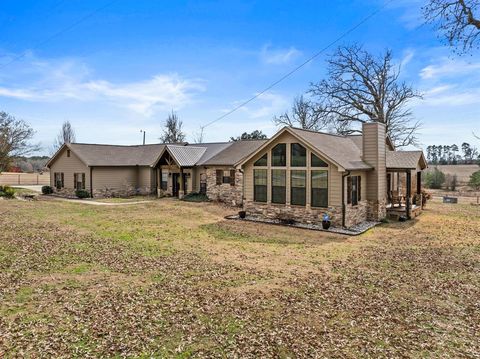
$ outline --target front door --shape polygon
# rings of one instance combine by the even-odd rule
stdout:
[[[172,196],[177,197],[178,197],[179,192],[180,188],[180,173],[173,173],[172,176]],[[187,178],[185,172],[183,175],[183,184],[184,192],[186,191],[187,185]]]

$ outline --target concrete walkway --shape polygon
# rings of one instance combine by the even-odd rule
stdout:
[[[13,185],[12,188],[19,188],[31,190],[31,191],[41,193],[42,185]]]
[[[111,203],[107,202],[98,202],[94,200],[93,200],[72,199],[53,196],[48,196],[49,199],[53,199],[56,200],[69,202],[73,203],[77,203],[90,205],[99,206],[122,206],[127,205],[142,204],[154,202],[150,200],[144,201],[120,202],[115,202]]]

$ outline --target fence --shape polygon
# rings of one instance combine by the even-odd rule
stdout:
[[[0,175],[0,185],[8,185],[12,186],[21,185],[50,185],[50,173],[46,172],[42,173],[20,173],[6,172],[2,172]]]

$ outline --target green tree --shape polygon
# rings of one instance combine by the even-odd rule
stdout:
[[[262,139],[267,139],[267,135],[265,135],[262,131],[258,130],[256,130],[250,133],[244,132],[241,136],[235,137],[231,137],[230,140],[231,141],[253,140]]]
[[[469,185],[469,186],[478,191],[479,189],[480,191],[480,170],[475,172],[470,176]]]
[[[445,179],[445,174],[436,167],[435,167],[432,172],[430,172],[426,173],[425,178],[425,185],[427,188],[436,189],[440,189],[445,182],[446,178]]]

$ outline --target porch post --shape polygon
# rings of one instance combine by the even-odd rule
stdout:
[[[421,185],[422,177],[422,173],[423,172],[419,171],[417,173],[417,194],[421,194]]]
[[[157,196],[158,197],[160,197],[161,191],[161,183],[160,170],[157,166],[155,169],[156,180]]]
[[[407,170],[406,173],[406,215],[408,219],[411,219],[411,170]]]
[[[183,173],[183,169],[184,168],[180,167],[180,182],[179,189],[178,198],[181,199],[184,197],[185,192],[184,188]]]

